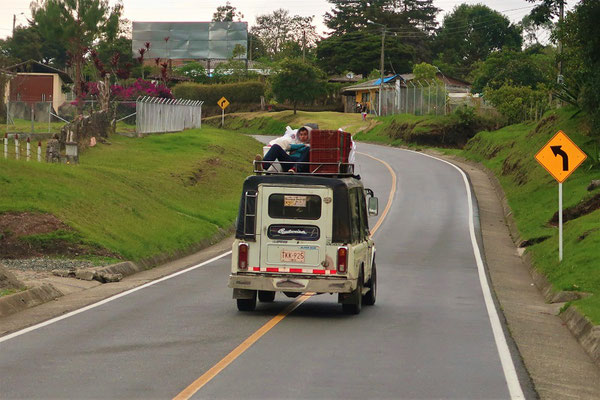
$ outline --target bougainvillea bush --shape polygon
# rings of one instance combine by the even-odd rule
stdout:
[[[146,96],[151,97],[157,97],[170,99],[174,98],[169,88],[161,84],[157,85],[152,82],[138,78],[134,83],[127,86],[115,85],[111,85],[111,92],[114,99],[118,101],[135,101],[138,97],[142,97]]]

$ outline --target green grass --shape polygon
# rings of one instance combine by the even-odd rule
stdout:
[[[214,235],[219,230],[231,227],[236,216],[242,181],[253,169],[250,161],[260,149],[260,144],[250,137],[226,130],[205,128],[181,133],[151,136],[141,139],[112,136],[109,145],[102,145],[86,150],[81,156],[79,165],[51,164],[0,159],[0,212],[15,211],[27,211],[51,213],[75,230],[76,235],[55,234],[68,239],[81,240],[89,244],[103,247],[125,258],[136,260],[186,249]],[[37,235],[29,240],[50,240],[47,236]]]
[[[31,133],[31,122],[32,121],[14,118],[14,124],[4,124],[3,129],[5,132],[12,133],[17,133],[24,134]],[[65,124],[65,123],[61,121],[59,122],[50,122],[50,129],[48,129],[48,122],[34,122],[34,133],[38,134],[43,133],[59,133]],[[117,132],[124,133],[134,133],[136,128],[135,124],[128,124],[123,121],[119,121],[117,124]]]
[[[372,125],[371,121],[362,121],[361,115],[356,113],[322,112],[309,112],[299,111],[294,116],[293,111],[282,111],[280,112],[238,113],[225,116],[225,128],[253,134],[261,134],[282,135],[285,131],[285,127],[289,125],[293,128],[297,128],[307,123],[317,123],[320,129],[329,129],[336,130],[342,127],[346,132],[355,133],[362,128],[366,128]],[[220,126],[221,120],[221,116],[206,118],[204,123],[214,126]]]
[[[465,157],[481,162],[496,173],[505,192],[522,239],[528,239],[549,236],[547,240],[529,247],[535,267],[546,275],[556,290],[574,290],[592,293],[592,297],[572,302],[596,324],[600,324],[600,271],[597,266],[600,255],[600,210],[564,223],[564,256],[562,264],[558,260],[558,229],[547,224],[558,209],[558,184],[546,170],[535,161],[534,156],[560,128],[575,142],[584,149],[589,138],[585,135],[585,116],[581,114],[574,117],[572,109],[561,109],[548,114],[539,126],[534,123],[513,125],[493,132],[482,132],[472,139],[463,153]],[[563,184],[563,208],[571,207],[599,191],[589,192],[585,189],[592,179],[600,179],[600,170],[590,170],[587,160]]]
[[[27,288],[23,288],[19,289],[1,289],[0,292],[0,297],[5,296],[6,296],[24,291]]]

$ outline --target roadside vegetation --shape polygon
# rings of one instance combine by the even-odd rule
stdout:
[[[251,170],[250,160],[260,149],[260,144],[251,138],[231,131],[204,128],[180,133],[159,135],[138,139],[115,136],[110,139],[110,144],[101,144],[86,151],[79,165],[51,164],[0,159],[0,182],[2,189],[0,200],[0,215],[13,215],[17,213],[48,214],[54,216],[64,225],[51,232],[22,236],[21,240],[34,247],[52,246],[62,243],[65,248],[79,246],[88,250],[80,252],[89,258],[103,257],[139,260],[162,254],[170,254],[188,249],[232,227],[237,212],[241,183]],[[6,240],[12,233],[4,231],[2,240]]]
[[[27,134],[31,133],[31,121],[22,119],[14,118],[14,124],[8,124],[3,127],[6,132],[10,133]],[[63,121],[50,122],[50,129],[48,129],[48,122],[34,122],[34,133],[36,134],[59,133],[65,124]],[[128,124],[120,120],[117,124],[116,129],[118,133],[124,133],[135,134],[136,124]]]
[[[362,121],[361,115],[357,113],[319,112],[312,112],[298,111],[295,115],[293,111],[270,112],[244,113],[229,114],[225,116],[225,128],[227,129],[243,131],[245,133],[273,135],[282,135],[285,131],[286,126],[297,128],[307,123],[313,123],[318,124],[319,129],[335,130],[342,128],[346,131],[353,134],[376,124],[370,118],[366,121]],[[203,122],[208,125],[213,126],[220,126],[221,122],[221,116],[206,118]]]
[[[558,195],[558,184],[550,174],[534,160],[534,155],[558,130],[562,130],[582,149],[589,152],[594,151],[588,135],[587,117],[572,108],[564,108],[549,113],[538,123],[525,123],[509,126],[493,132],[481,132],[469,142],[462,153],[465,157],[482,163],[493,171],[498,178],[506,195],[521,237],[528,244],[527,251],[531,253],[534,267],[548,278],[556,290],[584,292],[592,295],[572,303],[596,324],[600,324],[600,275],[597,270],[600,257],[600,188],[589,191],[586,189],[592,180],[600,179],[600,170],[590,156],[563,184],[564,242],[564,258],[562,262],[558,262],[558,231],[557,227]]]

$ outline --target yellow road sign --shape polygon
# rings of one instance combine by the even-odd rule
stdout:
[[[218,102],[218,104],[223,110],[228,107],[228,105],[231,103],[224,97],[222,97]]]
[[[558,131],[555,135],[546,145],[541,148],[535,156],[536,160],[560,183],[564,182],[583,162],[587,156],[564,132]]]

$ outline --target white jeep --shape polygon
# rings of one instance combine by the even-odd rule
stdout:
[[[377,215],[378,201],[371,190],[364,188],[359,178],[350,174],[333,176],[318,176],[311,174],[272,174],[249,176],[244,183],[232,256],[232,269],[228,286],[232,288],[239,311],[250,311],[255,310],[257,299],[263,302],[273,302],[276,292],[282,292],[292,298],[304,293],[336,293],[345,313],[358,314],[363,304],[370,305],[375,304],[377,279],[375,261],[375,246],[369,232],[368,215]]]

